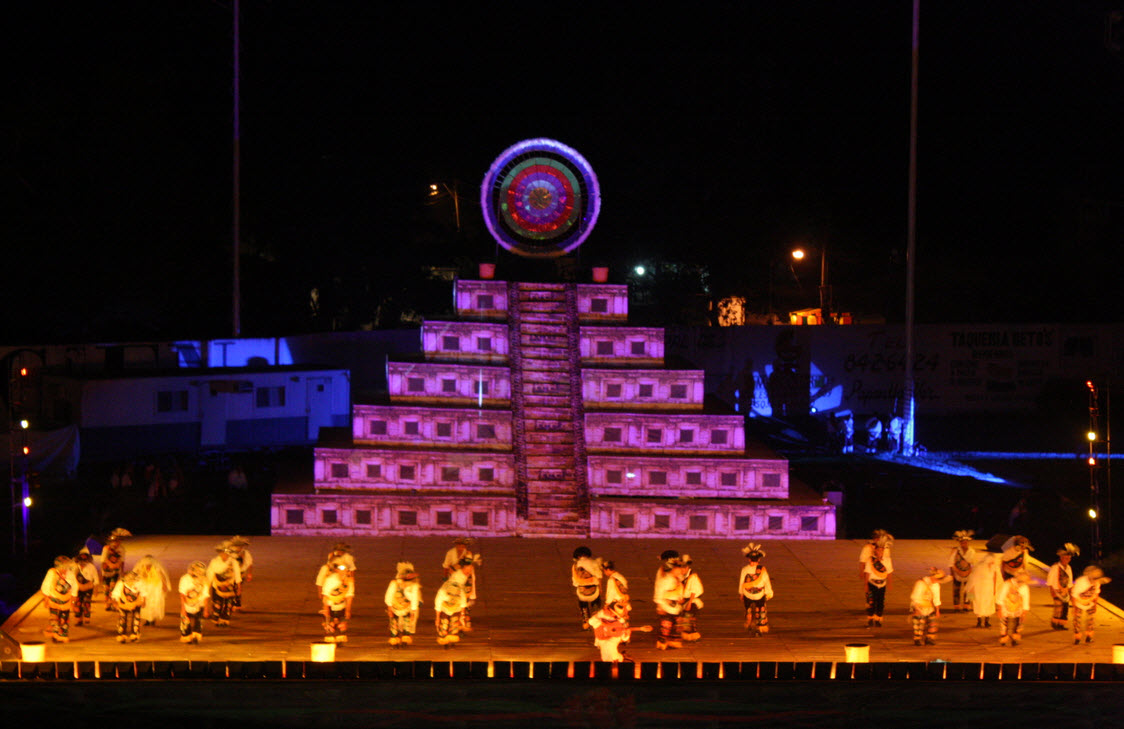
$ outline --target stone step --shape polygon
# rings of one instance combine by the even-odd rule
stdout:
[[[524,408],[523,413],[524,422],[528,423],[533,420],[554,421],[561,421],[572,422],[572,413],[569,402],[565,407],[544,407],[528,406]]]
[[[577,465],[576,459],[572,459],[559,460],[548,463],[543,463],[533,466],[526,467],[526,479],[528,483],[534,481],[538,482],[553,481],[572,482],[573,479],[552,478],[555,476],[560,476],[566,473],[576,473]],[[545,473],[546,477],[542,477]]]
[[[535,304],[565,305],[566,301],[566,297],[564,292],[558,292],[548,291],[544,292],[536,291],[521,292],[517,295],[516,302],[516,306],[520,308]]]
[[[528,505],[528,515],[541,514],[546,512],[563,513],[569,514],[576,518],[585,510],[575,497],[569,501],[559,500],[551,500],[548,498],[532,499]]]
[[[538,314],[549,313],[556,316],[561,315],[561,320],[565,321],[566,309],[566,305],[564,300],[556,301],[543,301],[536,300],[532,301],[519,301],[516,305],[516,310],[521,318],[525,313],[534,314]]]
[[[522,373],[523,382],[559,383],[563,383],[569,386],[570,380],[569,373],[564,371],[554,370],[530,370]]]
[[[521,347],[521,354],[524,361],[537,359],[540,360],[568,362],[569,356],[569,349],[565,347],[549,347],[538,345]]]
[[[565,398],[569,401],[571,390],[570,384],[568,378],[561,382],[552,382],[524,381],[521,390],[524,395],[556,396]]]
[[[521,322],[520,330],[522,334],[552,334],[562,336],[567,336],[569,329],[566,323],[552,320],[543,322],[533,321]]]
[[[561,444],[550,444],[537,443],[533,444],[525,444],[524,453],[526,459],[525,462],[528,468],[556,468],[573,466],[574,455],[572,446]]]
[[[572,370],[570,363],[568,359],[533,359],[524,359],[519,369],[524,372],[557,372],[566,373],[568,377]]]
[[[526,485],[535,484],[537,488],[542,487],[535,493],[546,493],[550,494],[555,492],[572,493],[576,488],[576,481],[572,478],[568,479],[560,478],[564,474],[575,474],[578,466],[574,460],[569,462],[562,462],[546,467],[526,468]]]
[[[524,432],[528,434],[533,433],[574,433],[573,422],[568,412],[560,413],[558,418],[551,418],[524,419]]]
[[[543,312],[529,311],[527,312],[519,312],[520,329],[529,325],[563,325],[568,327],[567,320],[567,315],[565,311],[555,312]]]
[[[533,334],[521,333],[520,340],[520,344],[522,348],[531,347],[563,348],[568,347],[569,340],[565,334],[543,333],[545,334]]]
[[[580,498],[575,484],[571,483],[553,481],[528,481],[526,492],[529,502],[542,507],[546,503],[556,506],[561,504],[570,507],[576,506]]]
[[[572,460],[569,462],[531,468],[527,467],[527,483],[537,482],[546,483],[551,482],[555,483],[554,489],[567,488],[566,484],[573,485],[579,473],[576,461]],[[559,483],[564,484],[559,487]]]
[[[534,394],[524,394],[524,407],[541,407],[568,408],[572,405],[570,398],[561,396],[553,396]]]
[[[586,539],[589,535],[588,525],[580,527],[566,528],[556,528],[549,524],[541,526],[534,524],[528,523],[519,529],[519,534],[524,537],[537,538],[570,539]]]
[[[527,527],[537,533],[585,534],[588,530],[588,520],[577,510],[535,510],[528,512]]]
[[[572,429],[567,431],[544,432],[531,430],[524,430],[524,442],[530,444],[573,444],[575,439]]]

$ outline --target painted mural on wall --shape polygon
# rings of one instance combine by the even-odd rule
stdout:
[[[684,358],[706,371],[706,390],[742,412],[765,416],[794,417],[811,413],[852,415],[863,420],[877,413],[884,428],[894,428],[893,417],[900,414],[905,381],[906,339],[903,326],[858,326],[838,327],[776,327],[668,328],[665,351]],[[1098,325],[919,325],[915,331],[913,370],[917,406],[934,415],[967,412],[1013,412],[1033,410],[1044,389],[1056,381],[1094,378],[1119,369],[1123,327]]]

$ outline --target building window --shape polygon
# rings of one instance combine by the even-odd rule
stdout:
[[[285,514],[285,520],[287,525],[300,525],[304,523],[304,511],[301,509],[286,509]]]
[[[453,393],[457,392],[457,383],[455,379],[445,378],[441,378],[441,389],[443,393]]]
[[[452,511],[437,511],[435,514],[435,523],[440,526],[450,526],[453,524]]]
[[[606,398],[620,398],[622,395],[622,385],[619,383],[611,383],[606,385]]]
[[[321,512],[321,523],[326,524],[337,524],[337,510],[333,509],[323,509]]]
[[[656,529],[661,529],[665,530],[670,528],[670,514],[662,513],[658,513],[654,515],[653,526]]]
[[[284,407],[286,403],[285,390],[285,386],[273,386],[269,387],[258,387],[255,394],[256,400],[256,407],[263,408]]]
[[[478,351],[485,352],[492,352],[492,339],[489,337],[477,337],[476,342]]]
[[[612,484],[619,484],[623,483],[623,472],[620,470],[608,470],[606,473],[606,482]]]
[[[670,386],[670,397],[673,399],[687,399],[687,386],[683,384],[674,384]]]
[[[596,342],[596,354],[599,356],[611,356],[613,353],[613,345],[612,341],[601,340]]]
[[[694,439],[695,431],[692,429],[681,429],[679,432],[679,443],[693,443]]]
[[[490,483],[494,481],[495,477],[494,467],[479,467],[477,474],[477,481],[485,483]]]
[[[349,478],[349,463],[331,463],[330,468],[331,478]]]
[[[387,421],[383,420],[370,420],[368,423],[368,427],[369,435],[387,435]]]
[[[460,480],[460,472],[459,467],[453,466],[442,466],[440,470],[441,480],[444,482],[456,482]]]
[[[448,422],[438,422],[436,425],[436,433],[437,437],[448,438],[452,436],[452,424]]]
[[[738,474],[735,472],[724,472],[720,474],[720,485],[727,487],[733,487],[738,485]]]
[[[403,423],[403,431],[405,435],[416,436],[420,434],[420,424],[416,421],[407,421]]]
[[[474,382],[474,394],[478,395],[487,396],[489,391],[489,383],[485,381],[478,380]]]
[[[783,531],[784,527],[784,516],[774,516],[772,515],[768,517],[768,531]]]
[[[356,524],[365,525],[370,525],[372,522],[372,512],[368,509],[360,509],[355,511],[355,520]]]
[[[188,409],[188,390],[178,390],[176,391],[161,391],[156,394],[156,410],[158,413],[179,412],[186,412]]]
[[[494,296],[486,294],[477,295],[477,309],[491,310],[495,308],[494,303]]]
[[[417,526],[417,511],[408,511],[404,510],[397,512],[397,523],[401,526]]]
[[[618,443],[622,441],[622,429],[619,427],[606,427],[604,430],[604,442]]]
[[[663,486],[667,484],[667,475],[665,471],[651,471],[649,474],[649,484],[655,486]]]
[[[819,517],[813,516],[803,516],[801,519],[801,531],[810,532],[819,531]]]
[[[472,525],[478,527],[487,527],[489,524],[489,516],[488,512],[472,512],[471,517]]]
[[[653,385],[649,383],[641,383],[638,387],[638,396],[644,398],[649,398],[653,396]]]
[[[590,309],[592,313],[608,313],[608,299],[602,298],[593,298],[590,303]]]
[[[762,474],[762,481],[763,487],[771,489],[781,488],[781,477],[779,473],[772,472],[774,473],[766,473]]]
[[[734,518],[734,525],[733,527],[735,531],[749,531],[751,524],[751,520],[749,515],[736,515]]]
[[[618,529],[635,529],[635,513],[623,513],[618,515]]]
[[[646,433],[646,441],[649,443],[653,443],[657,444],[662,443],[662,429],[649,428]]]
[[[410,377],[412,378],[407,378],[407,391],[413,393],[421,393],[425,391],[425,382],[424,378]]]
[[[401,465],[399,468],[399,476],[400,480],[409,481],[413,481],[416,477],[416,467],[412,465]]]
[[[376,479],[382,477],[382,469],[381,464],[366,464],[366,471],[367,477]]]
[[[705,515],[691,515],[689,519],[689,529],[693,531],[706,531],[708,528],[708,517]]]
[[[701,472],[691,471],[686,473],[686,485],[697,486],[702,485],[702,476]]]
[[[632,355],[641,356],[646,353],[645,348],[645,341],[634,341],[630,343],[630,350]]]
[[[478,439],[496,439],[496,432],[494,424],[486,423],[477,424],[476,433]]]
[[[459,351],[460,347],[459,337],[447,335],[442,337],[442,349],[446,351]]]
[[[717,445],[725,445],[728,441],[728,431],[723,429],[719,429],[711,431],[711,443]]]

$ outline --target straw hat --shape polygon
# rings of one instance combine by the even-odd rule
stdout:
[[[746,557],[752,561],[760,561],[767,554],[760,544],[750,542],[741,551]]]
[[[1071,556],[1080,556],[1080,550],[1078,546],[1072,543],[1067,543],[1057,550],[1057,555],[1060,556],[1067,554]]]

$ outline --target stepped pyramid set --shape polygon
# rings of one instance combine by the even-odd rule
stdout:
[[[836,510],[816,494],[790,495],[788,462],[764,447],[746,443],[742,414],[704,410],[704,372],[664,367],[664,329],[628,326],[628,291],[625,285],[504,282],[484,279],[455,282],[456,321],[426,321],[421,330],[423,357],[416,361],[390,361],[386,369],[390,404],[353,406],[351,443],[344,447],[317,447],[314,457],[314,493],[273,495],[271,533],[317,535],[417,535],[484,536],[834,539]]]

